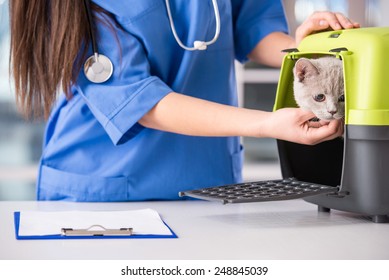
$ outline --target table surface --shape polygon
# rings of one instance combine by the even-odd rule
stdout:
[[[245,260],[260,259],[267,260],[312,259],[316,260],[345,259],[351,260],[362,259],[389,259],[389,224],[374,224],[367,216],[333,210],[329,213],[321,213],[317,211],[317,206],[298,199],[299,200],[223,205],[217,202],[197,201],[170,201],[115,203],[72,203],[66,202],[6,201],[0,202],[0,259],[12,260],[19,259],[38,259],[42,260],[53,259],[65,260],[70,259],[95,259],[178,260],[204,259],[211,260]],[[38,210],[45,211],[92,210],[106,211],[117,210],[131,210],[149,208],[158,211],[163,219],[172,229],[178,235],[178,239],[106,239],[84,240],[15,240],[13,211]]]

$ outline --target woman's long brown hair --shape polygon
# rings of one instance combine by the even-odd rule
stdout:
[[[14,79],[16,99],[18,106],[26,117],[47,117],[56,99],[57,93],[62,89],[68,98],[71,98],[70,89],[81,69],[90,41],[88,33],[89,27],[83,0],[14,0],[9,1],[10,9],[11,42],[10,57],[10,72]]]

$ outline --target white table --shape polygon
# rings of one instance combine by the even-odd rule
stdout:
[[[78,203],[25,201],[21,202],[4,201],[0,203],[0,260],[31,259],[88,259],[92,260],[101,259],[127,260],[132,259],[145,260],[150,259],[167,260],[216,259],[221,260],[264,259],[268,260],[287,259],[376,259],[389,259],[389,224],[375,224],[366,217],[359,215],[332,210],[331,213],[319,213],[316,206],[301,200],[223,205],[216,202],[192,201],[113,203]],[[130,210],[152,208],[159,212],[163,219],[180,238],[174,239],[109,239],[87,240],[15,240],[13,211],[40,210],[44,211],[57,210]]]

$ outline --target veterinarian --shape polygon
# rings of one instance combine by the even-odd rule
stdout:
[[[342,135],[343,126],[339,120],[313,126],[307,121],[314,116],[297,108],[283,109],[274,113],[238,108],[234,64],[235,59],[243,63],[249,60],[272,66],[280,66],[283,55],[280,50],[296,47],[301,40],[310,33],[326,29],[357,28],[358,24],[339,13],[325,12],[314,13],[297,29],[295,38],[290,37],[281,1],[267,0],[260,1],[254,0],[141,0],[137,1],[69,0],[59,1],[40,0],[36,1],[10,1],[11,33],[11,66],[18,103],[26,116],[45,115],[48,119],[37,183],[37,200],[97,201],[124,201],[178,199],[178,191],[217,185],[229,184],[241,181],[242,153],[239,136],[256,137],[269,137],[307,144],[316,144]]]

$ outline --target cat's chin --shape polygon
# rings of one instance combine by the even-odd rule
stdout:
[[[317,118],[320,120],[330,121],[336,119],[333,117],[323,116],[317,115]]]
[[[344,119],[344,116],[337,116],[333,117],[330,119],[326,119],[329,120],[339,120]]]
[[[343,116],[333,116],[319,115],[318,113],[317,117],[318,119],[327,121],[338,120],[342,119],[345,117]]]

